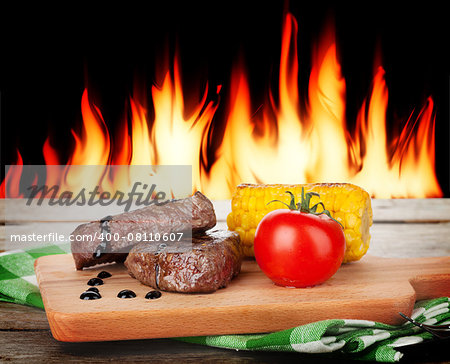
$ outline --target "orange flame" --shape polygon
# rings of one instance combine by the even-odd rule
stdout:
[[[145,139],[143,142],[150,147],[153,146],[151,157],[148,164],[173,165],[192,165],[193,187],[200,190],[206,188],[202,183],[202,177],[205,173],[204,166],[206,162],[206,154],[208,146],[208,135],[212,120],[218,105],[211,101],[207,103],[208,84],[200,101],[189,117],[185,118],[184,105],[180,72],[177,58],[175,58],[174,67],[174,80],[171,79],[169,71],[167,72],[161,88],[153,87],[152,91],[155,113],[150,139]]]
[[[415,121],[412,114],[398,138],[393,141],[394,151],[391,158],[388,153],[389,149],[386,130],[386,113],[388,98],[388,93],[384,78],[385,71],[379,66],[373,82],[372,92],[367,110],[365,106],[367,99],[361,108],[357,121],[357,137],[354,144],[357,155],[357,163],[361,168],[351,181],[364,187],[373,195],[380,198],[399,197],[411,197],[420,198],[441,196],[442,192],[436,178],[434,167],[435,160],[434,143],[434,136],[435,120],[433,112],[433,102],[430,96]]]
[[[18,167],[10,168],[7,172],[5,178],[0,186],[0,198],[5,198],[6,196],[11,197],[17,198],[22,196],[19,186],[20,186],[20,180],[23,167],[23,160],[21,154],[17,149],[17,158],[14,164]]]
[[[307,146],[302,139],[303,127],[299,113],[298,100],[298,62],[296,54],[297,34],[297,22],[291,14],[285,18],[280,64],[279,91],[279,104],[274,112],[277,116],[276,120],[272,120],[270,110],[263,110],[261,121],[251,115],[250,96],[248,83],[242,66],[238,67],[234,72],[232,78],[230,111],[222,144],[218,154],[219,156],[211,171],[211,178],[207,192],[219,199],[229,198],[236,185],[243,182],[286,183],[299,183],[304,181],[308,153]]]
[[[283,23],[278,92],[277,98],[269,92],[269,102],[253,115],[250,90],[244,66],[241,62],[233,70],[226,113],[226,123],[218,149],[212,149],[211,137],[218,134],[214,126],[219,100],[208,102],[208,84],[191,115],[186,115],[178,55],[174,59],[173,72],[167,71],[160,87],[152,86],[151,91],[155,119],[150,120],[145,102],[136,97],[129,99],[131,120],[125,120],[116,139],[112,138],[99,108],[89,99],[87,89],[83,93],[81,103],[83,121],[81,135],[72,130],[75,147],[62,176],[48,173],[47,184],[62,184],[67,189],[82,185],[86,187],[100,185],[105,189],[125,186],[133,176],[126,173],[115,175],[109,172],[109,165],[192,165],[193,189],[202,191],[212,199],[229,199],[236,185],[245,182],[273,183],[350,182],[362,186],[374,197],[438,197],[443,195],[434,171],[435,120],[433,99],[429,97],[420,111],[412,112],[400,133],[389,141],[386,129],[386,116],[388,92],[382,67],[378,67],[374,76],[371,93],[365,100],[359,112],[355,130],[348,130],[346,119],[346,85],[338,59],[334,33],[330,30],[314,52],[305,110],[301,110],[298,80],[297,22],[293,15],[287,14]],[[1,196],[19,194],[20,170],[14,175],[8,173],[1,186]],[[48,165],[61,163],[61,159],[47,138],[43,147],[44,161]],[[104,165],[105,169],[93,174],[83,173],[83,167],[75,169],[73,165]],[[20,152],[16,164],[22,164]],[[217,97],[222,89],[217,86]]]
[[[307,177],[308,181],[347,181],[350,176],[348,153],[348,146],[346,138],[345,99],[346,86],[337,59],[334,35],[322,39],[321,48],[313,58],[313,65],[309,85],[309,121],[312,127],[310,139],[310,146],[311,154],[309,158]]]

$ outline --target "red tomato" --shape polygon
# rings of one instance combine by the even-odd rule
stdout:
[[[268,213],[261,221],[256,230],[254,244],[255,259],[262,270],[272,281],[278,285],[292,287],[307,287],[317,285],[322,283],[334,275],[342,263],[345,251],[345,238],[342,227],[325,214],[317,215],[293,210],[279,209]]]

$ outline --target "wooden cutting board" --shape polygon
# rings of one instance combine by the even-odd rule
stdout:
[[[115,264],[76,272],[71,255],[53,255],[39,258],[35,263],[35,270],[52,333],[56,340],[71,342],[96,341],[248,333],[261,333],[285,329],[319,320],[338,318],[374,320],[397,325],[403,321],[398,312],[411,314],[415,300],[450,296],[450,257],[394,259],[365,256],[361,261],[343,265],[331,279],[319,286],[303,289],[276,287],[260,270],[255,261],[244,261],[241,272],[228,287],[211,294],[184,294],[163,292],[161,298],[152,300],[144,299],[145,294],[152,289],[131,278],[122,264]],[[79,298],[80,294],[89,287],[86,282],[103,270],[108,270],[113,276],[104,280],[104,285],[98,287],[102,296],[99,300],[84,301]],[[124,289],[132,289],[137,295],[136,299],[117,299],[117,293]]]

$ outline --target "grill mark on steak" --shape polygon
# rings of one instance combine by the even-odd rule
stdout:
[[[216,218],[213,206],[210,200],[200,192],[196,192],[193,196],[183,199],[172,201],[160,206],[154,205],[113,216],[109,216],[101,221],[92,222],[78,226],[73,232],[74,240],[71,244],[71,248],[76,268],[80,270],[86,267],[104,263],[117,262],[123,262],[126,258],[129,251],[137,242],[128,239],[128,234],[135,236],[139,234],[166,234],[182,232],[188,236],[200,234],[216,225]],[[96,250],[103,241],[100,234],[104,223],[106,223],[112,236],[118,233],[119,240],[112,239],[107,245],[107,250],[98,255],[98,259],[94,257]],[[76,236],[92,236],[92,241],[76,241]]]
[[[175,292],[192,293],[209,293],[226,286],[240,272],[242,257],[239,235],[237,233],[225,230],[207,231],[204,235],[193,237],[192,241],[186,240],[169,244],[160,252],[157,244],[147,242],[137,244],[130,252],[125,263],[131,276],[137,279],[142,283],[150,286],[156,289]]]
[[[159,265],[157,262],[155,265],[155,285],[156,287],[153,288],[160,289],[159,286]]]

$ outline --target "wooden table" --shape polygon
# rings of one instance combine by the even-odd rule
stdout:
[[[0,302],[0,362],[63,362],[150,362],[214,362],[243,363],[256,362],[260,363],[285,362],[348,362],[348,360],[331,360],[326,358],[295,353],[273,353],[240,351],[220,349],[185,343],[170,339],[162,339],[93,343],[61,343],[52,338],[44,311],[35,308]],[[407,257],[450,256],[450,199],[432,199],[428,200],[373,200],[374,224],[371,229],[372,238],[369,254],[386,257]],[[447,342],[432,342],[405,348],[405,356],[401,362],[439,363],[449,362],[450,356]],[[63,218],[44,222],[41,216],[39,220],[32,216],[23,216],[17,227],[25,232],[31,231],[39,224],[52,224],[60,230],[72,231],[79,221],[66,222]],[[219,227],[226,227],[225,219],[230,207],[229,201],[215,201]],[[2,221],[0,240],[0,250],[5,249],[5,217]],[[1,212],[4,203],[0,201]]]

